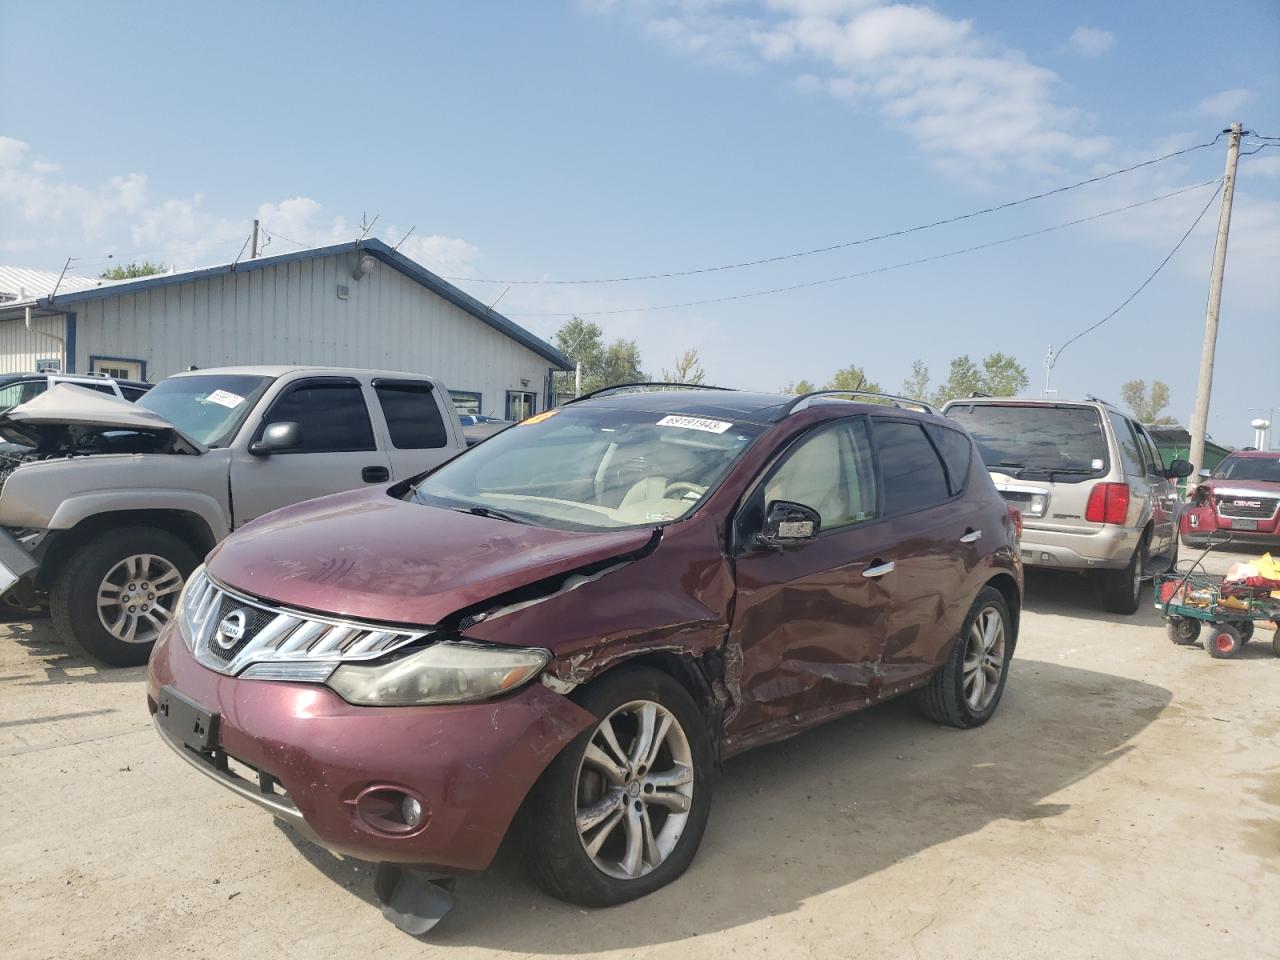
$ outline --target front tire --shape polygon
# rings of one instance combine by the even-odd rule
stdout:
[[[1145,537],[1135,550],[1128,564],[1120,570],[1102,572],[1101,579],[1104,606],[1110,612],[1128,615],[1135,613],[1139,609],[1143,571],[1146,565],[1148,547]]]
[[[50,597],[53,625],[64,642],[75,642],[103,662],[113,666],[134,666],[146,663],[159,631],[173,616],[182,585],[197,564],[196,554],[183,542],[167,531],[148,526],[110,529],[78,548],[56,579]]]
[[[649,894],[680,876],[692,862],[710,814],[713,753],[706,720],[688,692],[667,674],[645,667],[618,669],[591,684],[575,700],[600,719],[571,742],[545,770],[522,807],[520,829],[530,869],[540,885],[556,898],[591,907],[613,906]]]
[[[979,594],[966,618],[960,634],[947,661],[920,690],[917,702],[924,715],[935,722],[963,729],[981,726],[993,715],[1003,694],[1014,644],[1010,615],[1003,596],[992,587],[985,587]]]
[[[1176,617],[1172,616],[1167,620],[1166,629],[1168,637],[1176,645],[1192,645],[1197,642],[1201,631],[1201,621],[1188,617]]]
[[[1237,655],[1243,647],[1240,633],[1233,625],[1224,623],[1213,625],[1206,641],[1206,647],[1211,656],[1218,659],[1228,659]]]

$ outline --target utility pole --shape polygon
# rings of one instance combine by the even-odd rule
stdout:
[[[1242,125],[1239,121],[1231,124],[1223,186],[1221,210],[1212,265],[1205,323],[1205,330],[1195,403],[1190,430],[1190,456],[1195,476],[1204,465],[1204,453],[1215,357],[1223,279]]]
[[[256,259],[259,255],[259,219],[253,219],[252,242],[251,259]]]

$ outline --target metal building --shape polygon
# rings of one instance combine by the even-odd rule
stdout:
[[[572,369],[570,361],[557,349],[378,240],[364,240],[203,269],[114,282],[65,277],[54,294],[50,274],[0,268],[0,373],[59,368],[66,372],[93,372],[154,381],[193,367],[272,363],[328,364],[431,373],[450,386],[458,412],[520,419],[546,408],[551,400],[551,372]]]

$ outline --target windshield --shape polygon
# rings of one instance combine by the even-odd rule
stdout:
[[[1100,417],[1095,409],[1087,407],[1031,406],[971,404],[961,404],[948,407],[946,415],[962,424],[974,438],[986,467],[1018,477],[1027,472],[1061,472],[1094,475],[1106,472],[1108,465],[1108,448]]]
[[[161,382],[137,401],[137,405],[155,412],[176,426],[185,435],[209,447],[218,447],[227,444],[272,379],[264,376],[209,374],[205,375],[172,377]]]
[[[1244,481],[1263,481],[1280,483],[1280,458],[1248,457],[1227,457],[1211,475],[1215,478]]]
[[[564,529],[586,529],[650,526],[679,519],[694,510],[765,427],[759,425],[582,405],[560,408],[531,418],[491,438],[435,471],[415,487],[413,501],[462,510],[492,511],[513,520]]]

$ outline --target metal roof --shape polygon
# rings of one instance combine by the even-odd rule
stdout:
[[[48,296],[58,283],[59,273],[0,265],[0,303],[11,301],[25,302]],[[69,275],[65,275],[57,289],[61,292],[74,292],[97,287],[105,282],[99,279]]]
[[[33,300],[0,303],[0,319],[18,316],[28,303],[38,313],[57,312],[82,302],[194,281],[232,273],[245,273],[282,264],[359,251],[372,256],[425,287],[437,295],[525,346],[562,370],[571,370],[574,366],[567,356],[548,343],[378,239],[368,239],[357,243],[349,242],[215,266],[113,282],[76,278],[89,286],[68,292],[66,278],[52,302],[45,292]],[[23,271],[39,275],[43,271]]]

